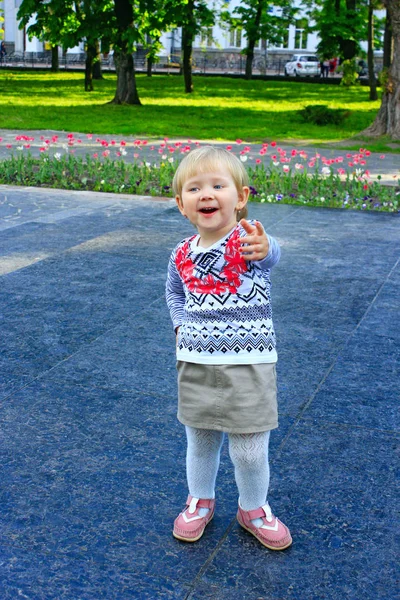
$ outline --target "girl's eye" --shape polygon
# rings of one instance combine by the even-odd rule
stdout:
[[[222,189],[223,186],[221,184],[217,184],[213,187],[216,189]]]
[[[194,192],[198,190],[198,188],[197,187],[193,187],[189,189],[190,192]]]

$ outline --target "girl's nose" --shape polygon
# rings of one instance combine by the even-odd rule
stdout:
[[[200,195],[202,199],[208,199],[213,197],[214,195],[214,190],[212,186],[206,186],[201,189],[201,193]]]

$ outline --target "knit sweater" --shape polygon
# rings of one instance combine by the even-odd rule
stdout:
[[[272,363],[277,361],[276,343],[270,298],[270,270],[280,259],[280,248],[278,242],[269,235],[269,254],[261,261],[245,261],[239,250],[240,246],[239,238],[247,234],[239,223],[228,235],[206,249],[198,245],[199,235],[186,238],[177,245],[170,257],[166,287],[166,298],[174,328],[179,328],[177,344],[177,360],[205,364],[241,364]]]

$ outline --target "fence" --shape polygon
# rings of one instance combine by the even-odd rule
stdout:
[[[239,74],[244,74],[245,70],[246,57],[238,53],[222,53],[208,54],[193,54],[193,73]],[[28,52],[22,53],[14,52],[8,54],[0,60],[0,67],[7,68],[51,68],[51,52]],[[283,75],[287,58],[280,58],[256,56],[253,62],[253,73],[261,75]],[[78,69],[84,69],[86,56],[83,52],[75,54],[67,54],[59,57],[59,70]],[[168,57],[161,57],[153,66],[153,72],[179,72],[181,67],[179,55]],[[140,55],[133,55],[135,60],[135,71],[142,72],[147,72],[147,58],[142,52]],[[112,54],[102,57],[101,61],[102,71],[115,71],[115,66]]]

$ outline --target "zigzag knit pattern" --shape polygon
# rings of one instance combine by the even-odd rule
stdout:
[[[213,364],[243,364],[267,362],[276,362],[276,340],[273,325],[270,298],[270,268],[279,261],[280,251],[277,241],[268,235],[270,250],[267,257],[262,262],[246,262],[240,252],[240,237],[245,235],[244,229],[238,224],[230,234],[206,250],[197,246],[198,236],[193,236],[182,241],[173,252],[169,264],[166,295],[174,326],[179,328],[177,358],[184,361]]]

